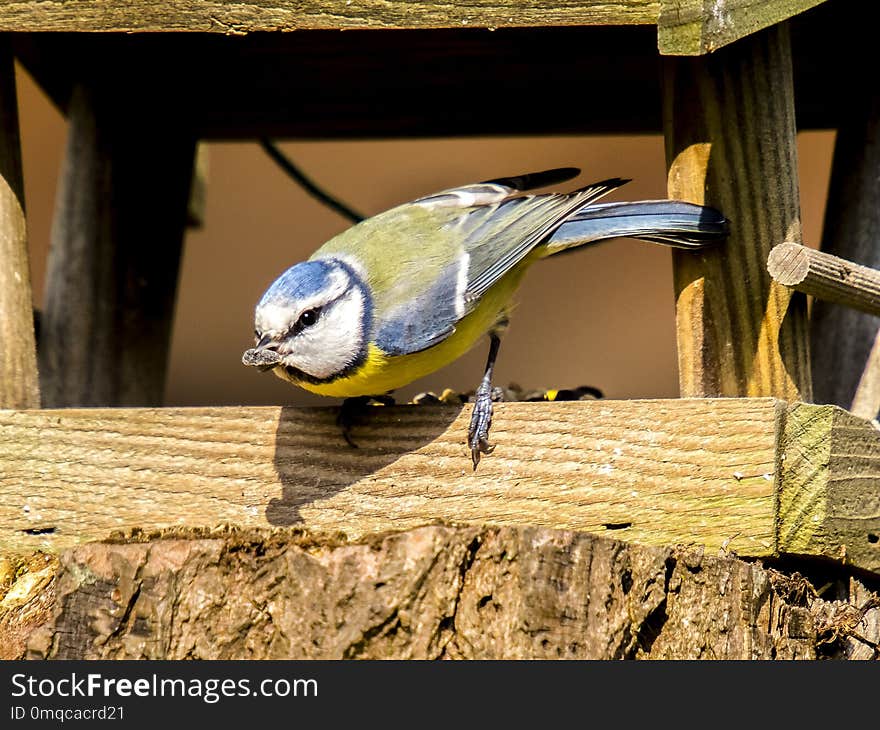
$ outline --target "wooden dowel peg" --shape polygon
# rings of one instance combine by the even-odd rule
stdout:
[[[779,283],[828,302],[832,302],[880,317],[880,271],[862,266],[830,254],[814,250],[800,244],[787,242],[778,245],[772,249],[768,257],[767,266],[769,274]]]

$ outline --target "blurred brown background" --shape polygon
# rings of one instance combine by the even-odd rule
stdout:
[[[205,226],[187,234],[175,321],[166,399],[168,405],[299,404],[330,403],[240,364],[241,352],[252,344],[253,307],[267,285],[286,268],[306,256],[349,223],[308,196],[269,159],[256,143],[211,143],[210,147]],[[623,239],[538,264],[527,275],[496,369],[496,383],[516,381],[527,388],[594,385],[611,398],[672,397],[678,396],[670,251],[657,245]],[[664,198],[666,193],[663,141],[660,136],[608,136],[283,143],[282,148],[315,182],[363,214],[373,214],[393,205],[453,185],[558,166],[580,166],[585,172],[571,187],[614,176],[634,179],[608,200]],[[65,142],[65,121],[21,68],[18,77],[27,212],[35,303],[40,307],[57,177]],[[826,130],[799,135],[801,201],[805,242],[815,247],[820,238],[834,134]],[[407,397],[421,390],[472,389],[481,377],[487,348],[480,346],[452,365],[410,386],[398,395]]]

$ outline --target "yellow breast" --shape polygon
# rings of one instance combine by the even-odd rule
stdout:
[[[527,266],[521,265],[504,277],[483,296],[475,309],[457,323],[454,333],[434,346],[415,353],[399,356],[390,356],[371,343],[364,363],[352,373],[329,383],[313,384],[290,379],[281,367],[273,371],[279,376],[309,391],[326,396],[343,398],[372,395],[380,395],[404,386],[441,368],[457,359],[472,347],[504,317],[510,305],[510,301]]]

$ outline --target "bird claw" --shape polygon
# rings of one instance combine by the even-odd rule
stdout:
[[[493,411],[493,389],[486,384],[482,384],[477,390],[468,433],[468,443],[470,447],[474,471],[476,469],[483,454],[491,454],[496,447],[487,440],[492,421]]]
[[[471,453],[474,471],[477,467],[481,458],[481,454],[491,454],[495,449],[495,444],[490,444],[486,438],[482,436],[479,436],[475,439],[471,439],[470,443],[471,447]]]

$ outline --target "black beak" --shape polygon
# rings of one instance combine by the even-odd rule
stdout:
[[[282,359],[280,354],[275,350],[270,347],[271,339],[268,335],[262,338],[254,348],[246,350],[242,357],[242,364],[255,367],[261,371],[266,371],[272,369],[281,363]]]
[[[271,336],[267,334],[268,335],[264,335],[256,345],[254,349],[266,349],[271,344],[272,340]]]

